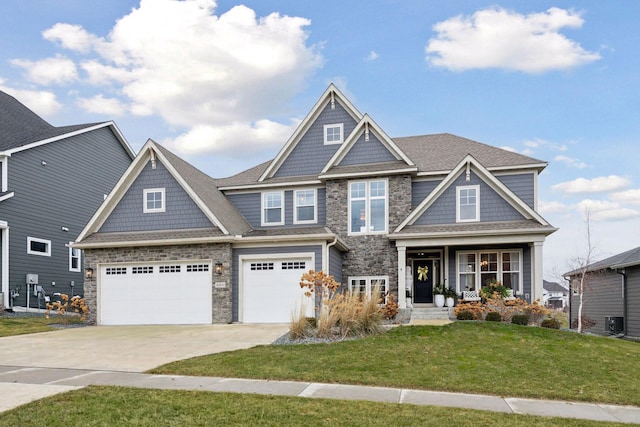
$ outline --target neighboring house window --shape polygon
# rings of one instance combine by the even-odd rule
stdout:
[[[456,217],[457,222],[471,222],[480,220],[479,186],[474,186],[456,187],[457,201]]]
[[[295,208],[294,215],[294,224],[317,223],[317,200],[315,188],[310,190],[298,190],[294,191]]]
[[[77,248],[75,248],[69,247],[69,271],[76,272],[80,272],[81,270],[81,250]]]
[[[40,239],[31,237],[27,237],[27,253],[29,254],[45,256],[51,256],[51,241],[49,240]]]
[[[522,292],[522,251],[509,251],[457,252],[457,274],[459,285],[459,291],[470,290],[478,290],[492,282],[500,281],[503,286],[512,289],[516,292]]]
[[[337,144],[341,144],[343,141],[343,123],[333,124],[324,125],[324,144],[326,145]]]
[[[150,213],[165,212],[165,188],[155,188],[153,189],[145,189],[143,193],[144,193],[144,213]]]
[[[349,290],[352,294],[355,292],[359,294],[361,300],[372,298],[372,292],[377,288],[379,292],[377,296],[380,304],[386,304],[388,285],[388,276],[365,276],[363,277],[349,277]]]
[[[362,234],[383,233],[387,231],[387,180],[376,180],[374,181],[351,182],[349,186],[349,204],[350,216],[349,233]]]
[[[284,225],[284,211],[283,207],[284,203],[284,192],[268,192],[266,193],[262,193],[262,226],[279,225]]]

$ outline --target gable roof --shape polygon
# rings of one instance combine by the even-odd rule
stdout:
[[[586,266],[586,272],[590,272],[609,268],[614,269],[620,269],[622,268],[640,265],[640,247],[635,248],[613,256],[590,264]],[[565,276],[572,276],[580,273],[584,269],[580,268],[563,274]]]
[[[153,162],[160,161],[212,223],[219,229],[223,236],[235,236],[246,232],[252,228],[237,210],[218,189],[215,184],[215,180],[183,160],[162,146],[149,139],[140,151],[138,155],[100,207],[84,228],[75,242],[82,244],[91,235],[98,232],[102,225],[110,215],[149,161]],[[114,238],[121,237],[121,233],[110,233]],[[173,234],[168,233],[169,238],[173,238]],[[221,233],[212,233],[216,235]]]
[[[8,155],[34,147],[104,127],[110,127],[116,137],[133,160],[135,154],[131,147],[113,121],[57,127],[51,125],[13,97],[0,90],[0,154]]]
[[[400,233],[407,225],[413,225],[416,220],[447,190],[460,175],[473,169],[474,173],[495,191],[513,207],[527,220],[534,220],[544,226],[550,226],[548,222],[500,181],[469,153],[436,187],[407,217],[396,229],[393,233]]]
[[[269,164],[265,170],[257,180],[261,182],[273,176],[296,146],[309,128],[315,121],[322,111],[329,103],[333,104],[337,100],[349,115],[357,122],[361,120],[362,115],[344,95],[337,88],[332,82],[303,120],[277,155]]]
[[[552,282],[545,280],[543,280],[543,289],[550,292],[568,292],[568,288],[567,288],[561,284],[556,282]]]

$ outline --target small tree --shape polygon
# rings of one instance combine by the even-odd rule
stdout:
[[[317,309],[321,309],[324,301],[332,299],[340,287],[340,283],[336,282],[332,275],[328,275],[322,271],[317,272],[312,269],[302,275],[301,280],[299,284],[302,289],[305,289],[305,294],[308,298],[315,294],[315,304]]]
[[[586,292],[588,288],[589,277],[593,274],[588,270],[593,258],[595,248],[592,243],[591,234],[591,220],[589,206],[584,209],[585,234],[586,244],[584,257],[575,257],[573,261],[574,268],[572,272],[578,278],[570,283],[570,289],[578,295],[577,332],[582,333],[585,325],[583,323],[583,310],[586,297]]]

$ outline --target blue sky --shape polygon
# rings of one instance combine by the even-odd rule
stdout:
[[[12,0],[3,2],[0,15],[0,89],[15,96],[55,126],[114,120],[136,151],[149,138],[164,144],[215,178],[231,175],[273,157],[330,82],[334,82],[363,113],[367,113],[392,137],[447,132],[508,149],[550,162],[538,181],[539,212],[560,230],[548,238],[545,247],[545,277],[551,279],[573,267],[571,259],[585,254],[584,208],[589,207],[596,257],[602,258],[640,245],[639,113],[640,61],[639,2],[565,1],[382,1],[236,1],[111,0],[103,3],[80,0]]]

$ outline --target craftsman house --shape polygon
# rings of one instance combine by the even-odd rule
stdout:
[[[28,300],[31,307],[44,307],[44,296],[56,293],[82,294],[83,275],[81,250],[69,247],[136,155],[113,122],[54,127],[38,116],[10,95],[0,91],[0,254],[1,306],[26,306]]]
[[[302,273],[311,269],[327,271],[346,287],[370,294],[375,287],[397,295],[401,309],[407,306],[405,289],[411,292],[414,307],[432,306],[434,285],[443,283],[459,292],[478,290],[491,281],[500,281],[516,295],[530,301],[542,297],[542,248],[545,237],[556,230],[537,211],[537,179],[546,162],[449,134],[391,138],[370,116],[363,114],[333,85],[329,86],[274,159],[223,180],[210,178],[150,139],[73,245],[86,253],[85,295],[98,324],[261,322],[289,322],[292,311],[301,308],[312,315],[312,304],[306,301],[298,284]],[[136,301],[135,309],[126,301]]]

